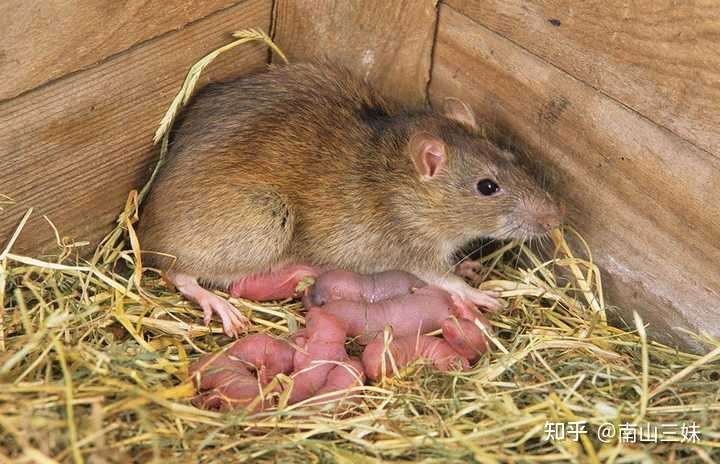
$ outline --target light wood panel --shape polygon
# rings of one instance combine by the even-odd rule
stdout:
[[[0,100],[7,99],[71,72],[87,68],[108,57],[144,41],[177,29],[217,11],[237,4],[241,0],[206,0],[199,2],[188,0],[176,0],[165,2],[142,0],[115,1],[111,0],[51,0],[41,1],[11,0],[3,3],[3,13],[0,17],[0,74],[3,78],[0,82]]]
[[[406,103],[424,103],[429,74],[434,31],[437,14],[434,0],[399,0],[395,1],[373,0],[311,0],[305,1],[277,0],[275,6],[275,20],[274,39],[293,62],[322,58],[344,65],[370,82],[383,93]]]
[[[700,329],[720,335],[720,212],[720,160],[703,150],[651,122],[609,97],[449,7],[443,6],[441,10],[430,91],[431,98],[436,101],[445,96],[459,96],[469,101],[486,123],[510,129],[513,134],[533,147],[538,156],[561,174],[560,193],[571,205],[571,219],[590,242],[596,260],[605,271],[611,301],[621,303],[626,316],[636,308],[650,325],[650,332],[659,339],[689,346],[693,344],[676,327]]]
[[[720,2],[712,0],[685,1],[663,0],[595,0],[585,1],[559,0],[446,0],[449,5],[471,18],[624,104],[675,133],[720,157]]]
[[[29,223],[16,247],[18,251],[52,249],[53,237],[50,227],[40,218],[40,214],[48,214],[61,232],[77,239],[95,241],[108,231],[122,207],[130,190],[139,187],[146,178],[155,156],[151,140],[158,123],[180,86],[189,67],[206,53],[232,40],[229,32],[248,27],[269,28],[271,0],[247,0],[241,4],[217,13],[178,31],[160,37],[119,55],[91,69],[72,75],[0,104],[0,192],[13,198],[18,204],[0,213],[0,243],[4,243],[28,206],[37,207],[35,219]],[[267,60],[267,48],[258,44],[247,44],[225,54],[213,64],[208,75],[201,80],[242,74],[264,67]]]

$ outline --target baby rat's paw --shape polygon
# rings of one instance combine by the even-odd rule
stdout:
[[[442,329],[443,337],[452,348],[462,357],[471,362],[476,361],[481,354],[488,350],[488,344],[482,330],[476,325],[474,321],[463,319],[449,318],[442,322]],[[485,319],[479,316],[480,323],[487,329],[489,325]]]

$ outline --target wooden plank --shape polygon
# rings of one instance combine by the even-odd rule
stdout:
[[[720,3],[715,1],[678,2],[673,0],[595,0],[579,2],[568,0],[447,0],[449,5],[471,18],[601,91],[693,143],[720,157],[720,46]]]
[[[720,160],[642,117],[633,111],[447,6],[441,8],[430,90],[431,99],[436,102],[446,96],[459,96],[469,101],[485,123],[505,128],[532,147],[538,157],[561,174],[560,195],[571,205],[571,219],[592,246],[595,260],[605,271],[611,302],[620,304],[627,312],[636,308],[650,325],[650,332],[662,341],[692,345],[678,327],[706,330],[720,336],[720,248],[717,239],[720,233]]]
[[[109,56],[124,50],[136,44],[184,26],[209,14],[236,4],[239,0],[205,0],[201,2],[190,0],[175,0],[164,2],[141,0],[131,0],[120,2],[94,0],[90,1],[60,0],[35,2],[24,0],[11,0],[3,5],[3,13],[0,17],[0,74],[3,78],[0,82],[0,100],[7,99],[71,72],[87,68]]]
[[[437,14],[435,0],[401,0],[389,2],[382,0],[311,0],[305,1],[277,0],[275,7],[274,39],[292,61],[304,61],[323,58],[343,65],[369,81],[382,93],[408,103],[425,103],[430,66],[432,45]]]
[[[139,187],[148,175],[155,155],[151,140],[158,123],[178,90],[190,65],[207,53],[231,40],[229,32],[248,27],[269,28],[271,0],[247,0],[241,4],[208,17],[181,30],[161,37],[119,55],[89,70],[75,74],[0,104],[0,192],[15,199],[18,203],[0,214],[0,244],[4,244],[27,206],[37,207],[35,219],[27,226],[15,249],[22,252],[53,248],[52,230],[39,215],[47,214],[61,232],[78,239],[95,241],[108,231],[122,207],[130,190]],[[202,81],[243,74],[263,67],[267,60],[267,47],[256,43],[241,46],[223,55],[212,65],[209,73]]]

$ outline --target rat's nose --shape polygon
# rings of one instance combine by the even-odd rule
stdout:
[[[562,221],[562,217],[559,212],[554,211],[552,212],[541,213],[536,216],[536,221],[538,225],[548,232],[557,227],[561,225]]]

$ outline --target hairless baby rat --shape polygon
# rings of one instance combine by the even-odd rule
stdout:
[[[280,274],[297,277],[315,266],[370,273],[396,269],[411,272],[430,285],[439,286],[465,302],[488,307],[497,306],[496,294],[473,288],[451,270],[454,251],[479,236],[503,239],[542,236],[561,223],[562,212],[553,198],[513,154],[485,137],[470,106],[455,98],[446,98],[441,112],[427,108],[412,110],[389,103],[344,69],[322,64],[291,64],[224,83],[211,84],[199,91],[178,121],[166,161],[145,204],[139,231],[143,249],[173,255],[172,264],[160,262],[157,254],[148,254],[149,262],[167,271],[166,276],[187,297],[203,307],[207,322],[214,311],[222,318],[225,331],[234,335],[245,324],[242,316],[229,302],[201,287],[198,282],[222,287],[256,276]]]

